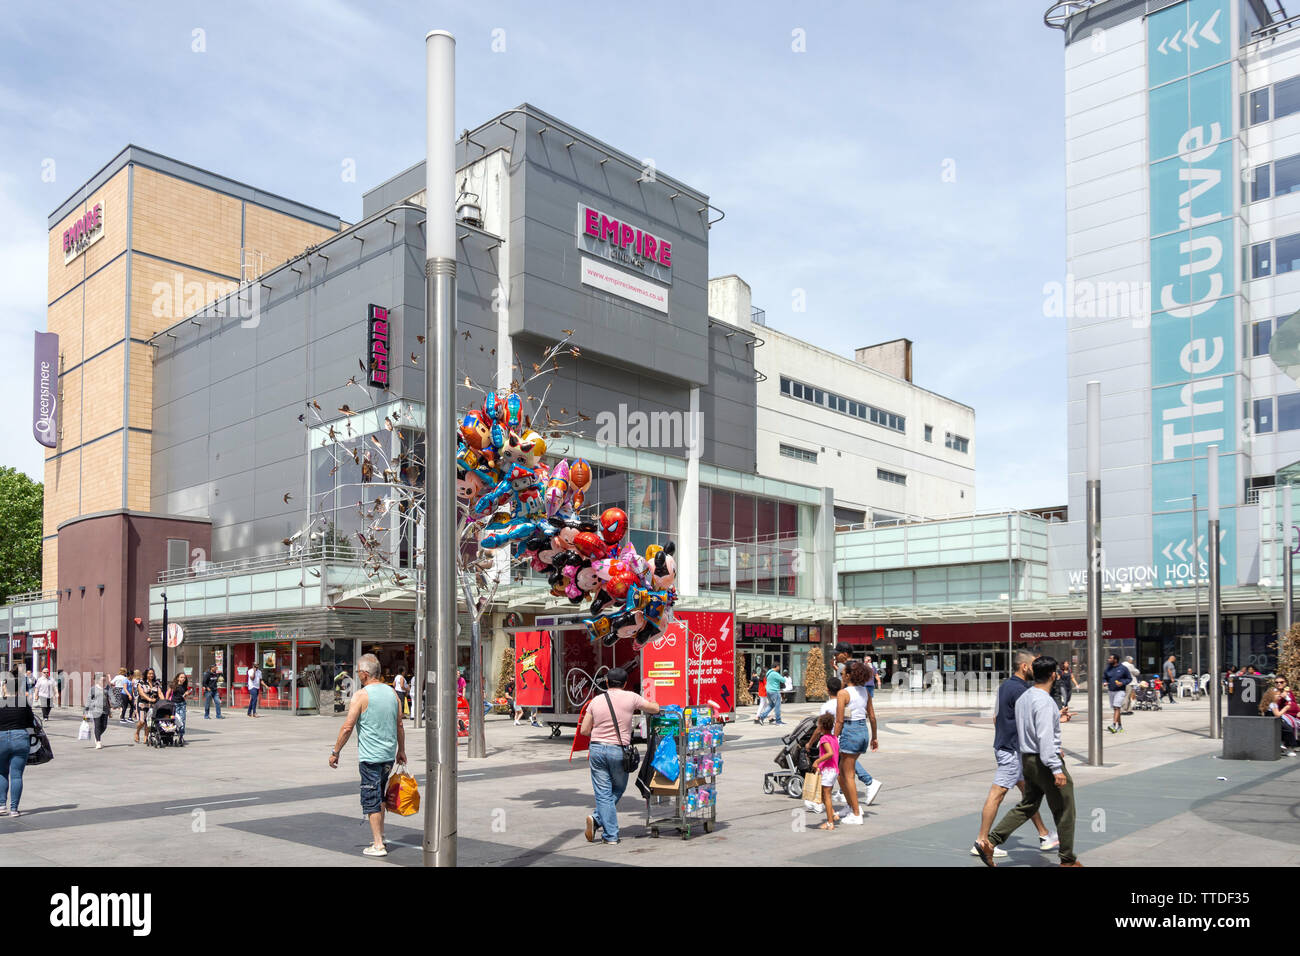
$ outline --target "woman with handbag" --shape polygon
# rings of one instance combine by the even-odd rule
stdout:
[[[187,706],[186,701],[190,688],[188,675],[182,671],[174,680],[168,696],[175,706],[175,712],[178,729],[181,739],[185,733],[187,713]]]
[[[136,682],[136,714],[137,722],[135,728],[134,743],[140,743],[140,731],[145,728],[150,712],[154,706],[162,696],[162,689],[153,668],[149,668],[142,679]]]
[[[102,738],[106,730],[112,707],[109,688],[104,674],[96,674],[90,690],[85,712],[85,716],[90,720],[91,728],[91,735],[95,742],[94,749],[102,749]]]
[[[23,789],[23,774],[28,762],[31,745],[31,734],[35,728],[35,718],[29,702],[24,701],[22,706],[11,705],[0,707],[0,816],[20,817],[19,805]],[[16,667],[11,673],[16,682],[18,674]]]
[[[586,706],[580,726],[580,732],[590,737],[589,763],[596,806],[595,813],[587,815],[585,822],[585,835],[588,842],[596,842],[596,830],[602,830],[602,844],[616,844],[620,842],[616,804],[625,791],[629,775],[636,771],[636,750],[631,744],[633,714],[639,710],[648,714],[660,713],[660,705],[624,688],[628,676],[625,669],[616,666],[606,673],[607,691],[591,698]]]

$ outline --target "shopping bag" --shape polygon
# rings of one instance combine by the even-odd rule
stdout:
[[[662,737],[657,746],[652,763],[653,768],[658,771],[669,781],[676,781],[680,771],[678,752],[675,739],[671,737]]]
[[[91,735],[91,728],[89,718],[83,718],[78,733],[78,741],[86,741],[90,739]]]
[[[820,774],[816,772],[809,772],[804,775],[803,788],[803,799],[808,802],[818,804],[822,804],[822,797],[820,781]]]
[[[38,766],[53,761],[52,749],[48,737],[43,728],[43,724],[39,717],[34,717],[34,729],[29,732],[29,753],[28,766]]]
[[[420,796],[416,779],[405,772],[405,765],[397,765],[390,776],[385,797],[385,807],[390,811],[404,816],[413,815],[420,810]]]

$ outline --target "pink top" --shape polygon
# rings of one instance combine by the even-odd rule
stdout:
[[[618,745],[620,741],[611,718],[610,701],[618,718],[618,730],[621,735],[622,745],[631,744],[631,730],[632,718],[635,711],[642,708],[648,703],[641,695],[619,688],[612,688],[609,692],[609,703],[603,693],[593,696],[588,707],[593,720],[590,738],[592,742]]]
[[[819,771],[838,769],[839,759],[839,747],[838,738],[831,734],[823,734],[816,746],[817,752],[821,754],[823,744],[829,741],[831,753],[829,756],[820,756],[816,765]]]

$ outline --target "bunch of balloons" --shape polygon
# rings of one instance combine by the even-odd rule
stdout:
[[[534,571],[547,574],[553,596],[568,598],[575,606],[589,600],[591,617],[584,621],[591,639],[611,645],[626,637],[643,643],[658,634],[669,620],[676,598],[674,544],[648,546],[643,556],[624,540],[629,522],[622,508],[606,508],[598,517],[580,512],[593,475],[588,461],[562,459],[550,467],[541,461],[547,447],[544,439],[521,415],[521,401],[517,393],[489,392],[482,407],[469,411],[460,421],[457,463],[457,495],[478,531],[480,547],[491,550],[514,545],[516,555],[526,557]]]

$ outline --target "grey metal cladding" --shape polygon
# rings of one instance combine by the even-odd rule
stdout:
[[[705,462],[752,474],[756,469],[756,380],[753,363],[753,345],[750,336],[716,324],[709,329],[709,383],[699,394],[703,436],[701,456]]]

